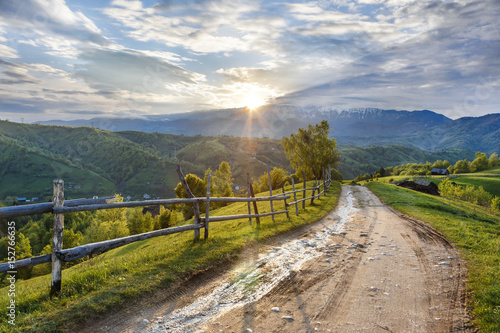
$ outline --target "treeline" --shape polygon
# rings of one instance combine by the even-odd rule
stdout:
[[[385,168],[381,167],[378,172],[371,174],[358,175],[354,180],[355,181],[374,179],[381,177],[404,175],[411,176],[416,175],[427,176],[432,174],[431,170],[435,168],[440,169],[447,169],[450,174],[472,173],[481,171],[498,166],[500,166],[500,161],[497,153],[492,153],[489,157],[484,153],[478,152],[475,154],[476,158],[472,161],[468,161],[467,159],[459,160],[453,165],[448,160],[438,160],[433,163],[408,163],[408,164]]]

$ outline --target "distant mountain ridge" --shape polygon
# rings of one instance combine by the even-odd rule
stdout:
[[[223,135],[243,137],[265,137],[279,139],[311,124],[317,123],[324,119],[328,120],[332,129],[332,135],[341,143],[359,146],[380,145],[404,145],[430,151],[455,148],[492,153],[500,151],[500,114],[494,114],[478,117],[466,117],[454,120],[430,110],[408,111],[385,110],[374,108],[357,108],[342,110],[317,107],[272,106],[263,106],[256,111],[244,108],[191,112],[161,116],[149,116],[142,119],[108,118],[96,118],[88,120],[60,121],[46,121],[40,123],[75,127],[88,126],[115,131],[135,130],[150,133],[155,132],[182,135]]]

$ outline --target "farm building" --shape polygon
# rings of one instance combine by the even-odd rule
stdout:
[[[431,171],[431,174],[434,175],[449,175],[449,171],[446,169],[433,168]]]

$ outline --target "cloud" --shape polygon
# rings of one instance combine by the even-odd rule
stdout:
[[[74,12],[67,6],[64,0],[26,0],[22,1],[0,1],[0,16],[5,23],[12,27],[16,27],[22,34],[30,34],[34,32],[40,35],[53,34],[76,41],[98,45],[104,45],[108,44],[107,40],[102,36],[101,32],[93,22],[80,12]]]
[[[38,83],[42,82],[26,73],[30,67],[24,64],[6,61],[0,59],[0,68],[4,68],[1,72],[0,80],[0,84],[4,85],[23,84],[30,84]]]
[[[198,53],[214,53],[238,50],[248,50],[247,43],[242,39],[243,35],[231,28],[244,14],[255,11],[257,8],[245,1],[166,1],[162,1],[153,7],[143,8],[142,4],[135,1],[117,0],[112,3],[113,7],[106,8],[103,12],[129,29],[127,33],[130,37],[143,42],[154,41],[160,42],[172,47],[180,46]]]
[[[185,70],[181,67],[172,64],[162,59],[150,56],[137,51],[129,50],[116,51],[112,50],[102,50],[92,49],[80,54],[79,59],[85,63],[76,66],[75,76],[83,79],[92,87],[99,90],[115,91],[122,90],[139,93],[166,93],[173,85],[185,85],[196,84],[205,80],[203,75]]]

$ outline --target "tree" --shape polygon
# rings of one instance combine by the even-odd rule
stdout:
[[[472,172],[475,172],[484,170],[488,168],[489,161],[487,155],[484,153],[478,152],[477,151],[475,155],[477,159],[473,159],[475,160],[471,162],[471,167],[470,167]]]
[[[319,179],[323,178],[323,168],[326,170],[329,166],[333,167],[340,164],[340,155],[336,149],[337,142],[334,138],[329,138],[330,127],[327,121],[323,120],[321,123],[314,125],[309,125],[307,129],[299,129],[297,133],[293,133],[288,137],[284,137],[281,142],[283,146],[286,155],[292,166],[299,174],[304,170],[308,179],[315,178]]]
[[[291,177],[287,175],[287,173],[284,169],[275,167],[270,171],[271,177],[271,185],[273,190],[281,188],[287,182],[291,183]],[[260,184],[259,188],[260,192],[269,191],[269,177],[267,172],[266,172],[258,178]]]
[[[130,214],[128,218],[128,223],[127,223],[130,234],[138,234],[151,231],[154,229],[154,221],[150,213],[143,214],[143,209],[140,207],[135,207]]]
[[[220,163],[218,171],[217,169],[211,179],[211,186],[213,183],[213,188],[211,188],[211,192],[213,196],[230,197],[234,196],[232,189],[233,180],[230,165],[224,161]],[[205,181],[205,187],[206,185],[206,179]]]
[[[157,225],[156,229],[161,229],[171,227],[175,225],[178,221],[177,220],[177,212],[166,209],[162,206],[160,206],[160,214],[154,218],[157,220],[158,227]]]
[[[380,176],[381,177],[385,177],[386,173],[385,169],[382,167],[381,167],[378,172],[378,173]]]
[[[454,171],[453,172],[454,174],[465,173],[469,173],[470,171],[470,162],[466,159],[462,160],[457,161],[453,168]]]
[[[185,177],[186,182],[195,197],[202,197],[206,196],[206,184],[204,181],[194,174],[187,174]],[[186,204],[182,204],[180,205],[182,213],[185,219],[189,219],[194,216],[194,212],[193,205],[190,203]],[[187,194],[182,185],[183,184],[179,182],[174,191],[175,191],[177,198],[188,198]],[[205,205],[199,205],[200,213],[205,213]]]
[[[25,237],[24,233],[18,232],[16,236],[17,240],[15,246],[16,260],[18,260],[31,257],[32,255],[32,249],[29,238]]]
[[[498,164],[499,166],[499,158],[497,153],[492,153],[489,158],[488,165],[489,168],[492,168],[497,166]]]
[[[16,256],[15,255],[16,260],[32,257],[32,250],[29,238],[25,237],[23,233],[18,232],[16,236],[15,252]],[[25,280],[31,277],[33,267],[26,267],[28,268],[19,269],[19,273]]]

